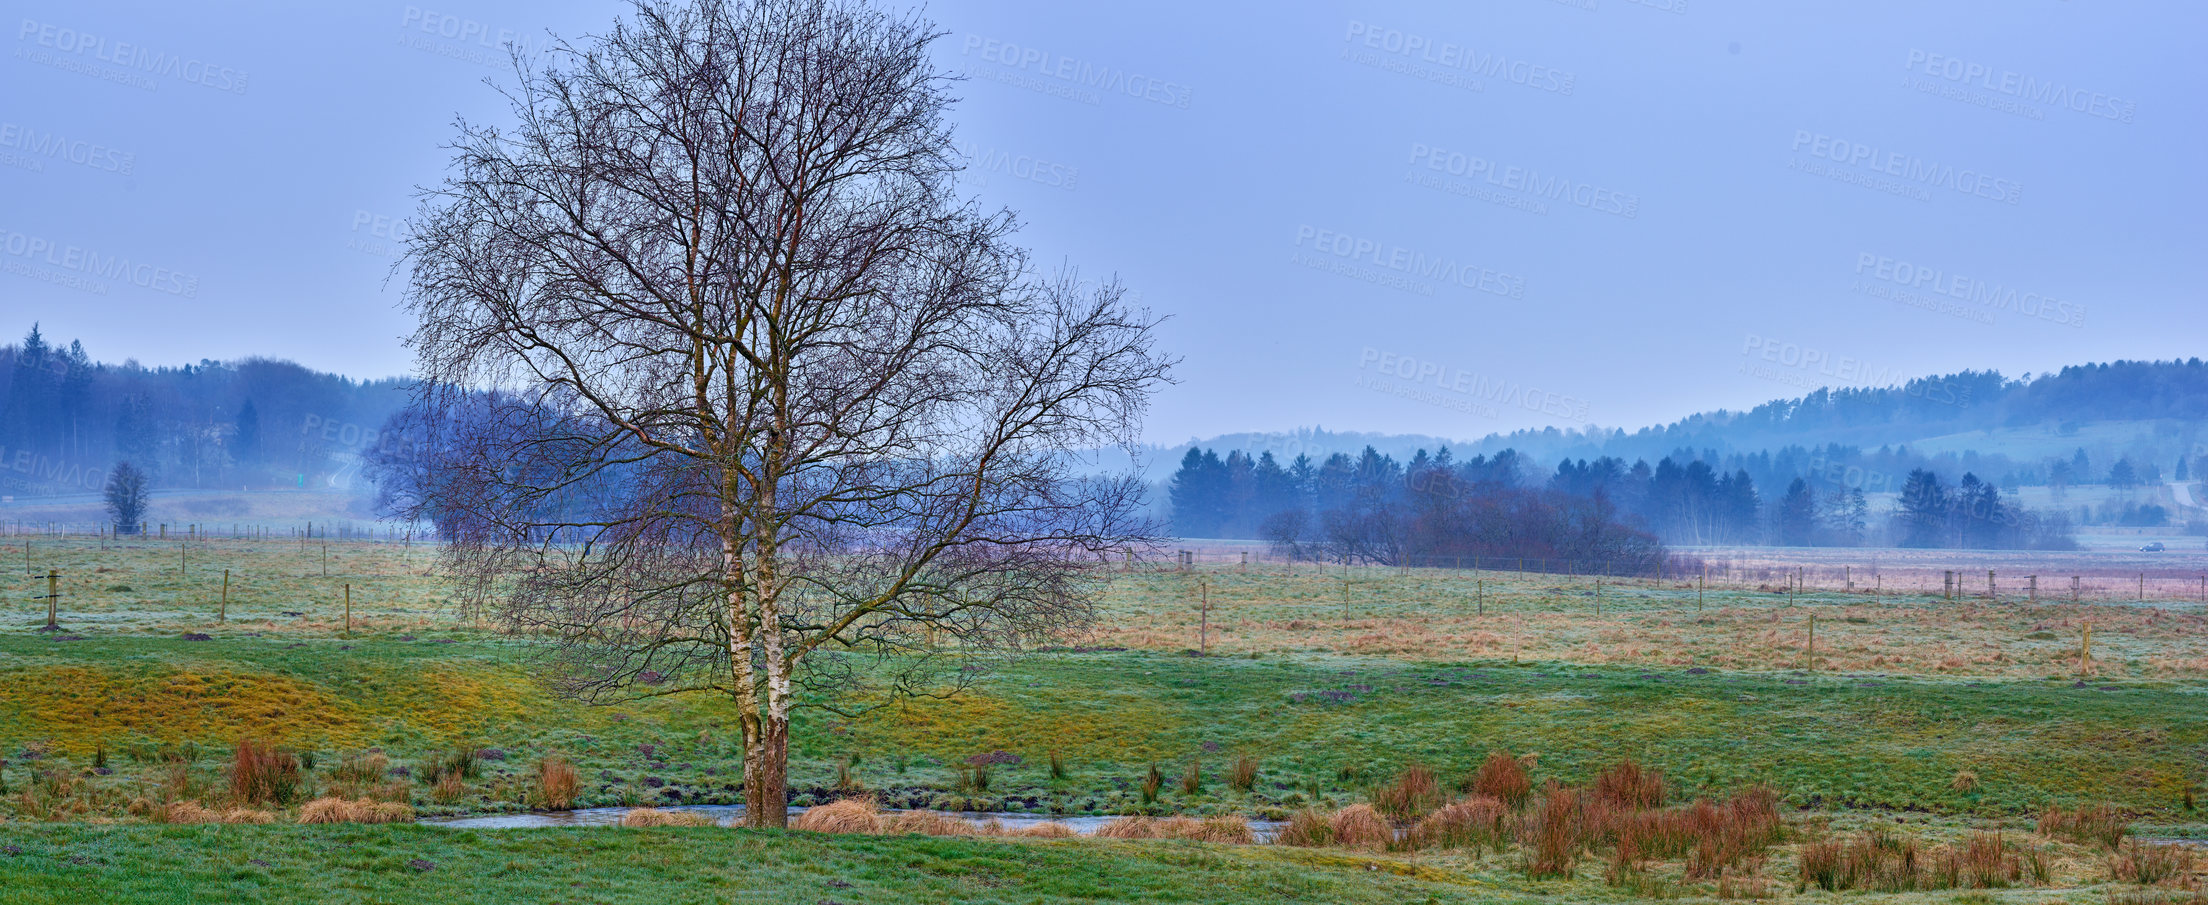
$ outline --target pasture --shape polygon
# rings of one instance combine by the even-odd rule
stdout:
[[[2162,901],[2190,877],[2147,886],[2117,878],[2117,853],[2034,828],[2048,809],[2111,806],[2145,836],[2208,836],[2197,806],[2208,764],[2208,612],[2175,589],[2145,602],[2110,593],[2077,601],[1849,587],[1812,567],[1797,580],[1735,567],[1711,581],[1221,562],[1116,570],[1091,632],[1011,661],[952,699],[802,713],[793,729],[793,798],[801,806],[857,796],[904,809],[1284,819],[1394,800],[1423,771],[1439,785],[1425,805],[1399,811],[1402,826],[1479,786],[1481,769],[1498,753],[1521,765],[1532,783],[1594,788],[1624,759],[1661,775],[1664,808],[1762,786],[1776,791],[1785,831],[1713,875],[1677,851],[1630,858],[1596,835],[1564,876],[1533,876],[1529,841],[1500,846],[1240,845],[1195,841],[829,835],[706,829],[455,830],[418,826],[288,825],[315,794],[402,802],[422,817],[544,808],[543,764],[573,765],[572,806],[738,803],[739,757],[725,702],[695,696],[591,708],[550,694],[535,673],[532,641],[492,631],[446,605],[420,544],[331,542],[285,540],[124,541],[28,537],[0,550],[8,576],[0,664],[0,899],[52,902],[108,877],[117,901],[278,898],[295,887],[366,900],[448,893],[569,901],[761,901],[798,889],[806,901],[1076,901],[1111,894],[1160,901],[1456,901],[1829,896],[1810,871],[1820,847],[1897,831],[1933,850],[1962,852],[1976,831],[1999,831],[2026,870],[2002,882],[2031,901]],[[167,821],[176,802],[233,806],[236,743],[250,738],[295,752],[304,765],[294,797],[247,807],[276,825],[190,826]],[[1970,883],[1913,884],[1874,895],[1947,901]],[[44,631],[46,571],[57,572],[56,631]]]

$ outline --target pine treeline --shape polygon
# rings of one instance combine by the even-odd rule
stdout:
[[[1723,472],[1700,459],[1625,462],[1618,459],[1564,460],[1545,482],[1530,481],[1524,459],[1511,450],[1458,462],[1447,447],[1431,457],[1422,449],[1407,464],[1367,447],[1357,458],[1339,452],[1316,464],[1303,454],[1284,467],[1271,455],[1191,449],[1169,483],[1173,528],[1181,537],[1262,538],[1289,555],[1358,562],[1420,563],[1481,556],[1635,561],[1662,556],[1656,541],[1692,545],[1767,543],[1792,546],[1858,546],[1871,542],[1874,526],[1868,499],[1860,486],[1819,492],[1802,476],[1793,477],[1780,497],[1767,503],[1746,469]],[[2029,512],[2002,497],[2000,489],[1967,472],[1951,492],[1926,468],[1910,472],[1889,530],[1902,546],[2002,549],[2070,549],[2070,523],[2065,516]]]
[[[19,495],[100,493],[115,463],[132,462],[151,488],[311,487],[348,468],[383,441],[381,425],[406,403],[409,383],[403,380],[358,381],[313,371],[289,362],[254,359],[146,369],[133,360],[118,365],[95,362],[79,343],[52,344],[35,324],[20,344],[0,347],[0,493]]]

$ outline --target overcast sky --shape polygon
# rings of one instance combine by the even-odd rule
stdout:
[[[2204,315],[2208,6],[2182,2],[1780,3],[1743,0],[1511,0],[1421,3],[955,2],[932,3],[942,66],[968,75],[956,116],[976,195],[1021,212],[1036,260],[1118,278],[1168,321],[1164,344],[1186,361],[1148,420],[1150,441],[1310,425],[1470,438],[1526,426],[1645,425],[1703,409],[1969,368],[2024,374],[2090,361],[2199,355]],[[34,319],[102,359],[156,364],[265,355],[361,377],[407,373],[409,323],[388,269],[413,188],[439,178],[455,116],[497,121],[504,107],[483,80],[508,76],[500,41],[599,31],[625,8],[605,0],[223,4],[17,0],[0,75],[0,328],[15,336]]]

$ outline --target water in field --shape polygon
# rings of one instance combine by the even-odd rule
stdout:
[[[508,829],[566,827],[617,826],[630,807],[602,807],[560,812],[545,812],[423,819],[422,824],[475,829]],[[1082,835],[1092,835],[1103,826],[1123,818],[1107,816],[1072,816],[1056,817],[1036,814],[975,812],[947,814],[979,827],[993,821],[1009,832],[1046,822],[1066,824]],[[746,812],[743,805],[686,805],[665,807],[659,810],[690,812],[710,816],[721,826],[733,826],[740,822]],[[1284,824],[1280,821],[1250,820],[1249,824],[1260,842],[1270,841]],[[807,809],[793,806],[790,811],[792,818]],[[885,810],[884,815],[894,815],[899,811]]]

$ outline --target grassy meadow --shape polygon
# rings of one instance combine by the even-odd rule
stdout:
[[[1604,770],[1628,759],[1664,778],[1637,813],[1766,786],[1777,793],[1785,826],[1714,870],[1674,844],[1620,855],[1617,834],[1591,836],[1563,875],[1536,875],[1534,845],[1239,845],[1192,841],[1044,840],[685,829],[458,830],[423,826],[296,825],[300,802],[317,795],[402,801],[424,817],[543,807],[541,764],[574,765],[573,806],[739,803],[737,747],[726,704],[703,697],[590,708],[549,694],[533,673],[530,642],[480,629],[448,608],[416,544],[322,543],[222,540],[199,543],[38,538],[7,538],[0,658],[0,901],[78,901],[96,883],[104,901],[485,900],[601,901],[1461,901],[1881,897],[1915,901],[2182,901],[2190,868],[2144,885],[2108,845],[2036,829],[2047,809],[2109,806],[2143,836],[2208,836],[2197,802],[2208,767],[2208,612],[2183,601],[1962,601],[1776,584],[1712,585],[1481,572],[1220,565],[1118,573],[1091,633],[1016,660],[963,695],[842,717],[810,710],[794,726],[792,791],[801,806],[864,795],[886,807],[1083,815],[1294,817],[1390,803],[1403,826],[1481,784],[1491,754],[1520,765],[1531,783],[1607,788]],[[1914,879],[1867,893],[1815,870],[1821,848],[1876,844],[1962,854],[1982,830],[2002,833],[1992,858],[2022,864],[1994,890]],[[232,748],[243,738],[285,747],[304,763],[292,797],[272,804],[233,801]],[[164,823],[179,801],[236,808],[269,826]],[[44,626],[46,570],[60,571],[59,632]],[[1527,826],[1541,825],[1539,792],[1516,806]],[[1437,788],[1421,792],[1405,776],[1429,770]]]

